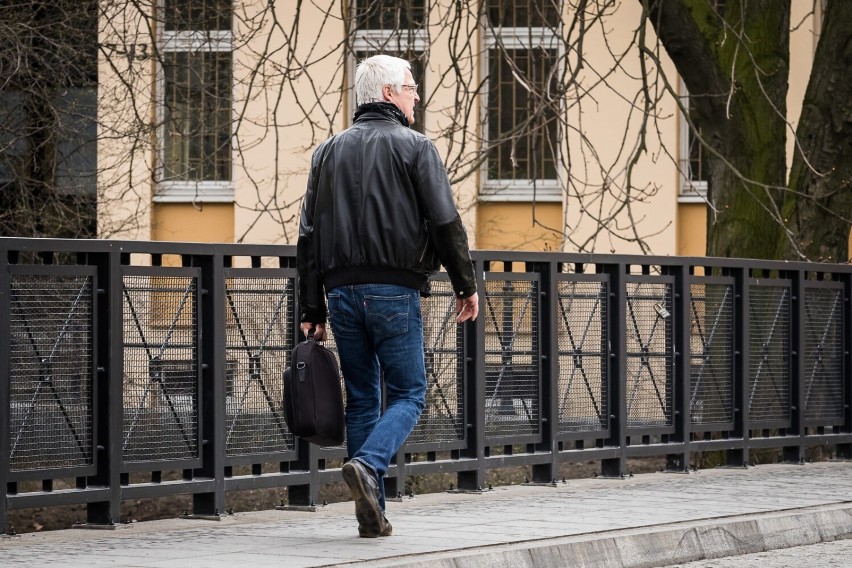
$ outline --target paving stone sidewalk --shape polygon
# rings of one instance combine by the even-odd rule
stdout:
[[[801,465],[766,465],[741,469],[713,469],[686,474],[646,473],[631,478],[572,480],[554,486],[503,486],[480,494],[446,493],[420,496],[388,504],[388,515],[395,529],[392,538],[359,539],[351,501],[322,507],[317,512],[273,511],[234,514],[219,521],[178,519],[137,523],[110,531],[73,529],[0,538],[0,566],[127,567],[141,568],[238,567],[397,566],[429,568],[579,566],[657,566],[852,537],[852,462],[825,462]]]

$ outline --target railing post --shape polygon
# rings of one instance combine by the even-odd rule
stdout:
[[[793,463],[803,463],[805,459],[804,390],[803,378],[804,373],[805,344],[803,327],[805,320],[805,273],[801,270],[787,272],[787,276],[791,281],[791,335],[790,339],[791,359],[790,428],[786,435],[792,440],[796,438],[797,444],[784,446],[782,451],[783,461]]]
[[[734,270],[734,359],[733,365],[734,401],[734,430],[732,434],[741,440],[737,447],[731,448],[726,451],[726,465],[730,467],[747,467],[749,458],[749,438],[748,399],[749,339],[749,318],[747,313],[749,302],[749,269],[745,267],[739,267]]]
[[[123,284],[121,270],[122,254],[117,245],[104,254],[93,255],[97,268],[97,319],[96,323],[97,367],[94,426],[96,442],[96,473],[87,479],[87,485],[109,487],[109,500],[87,503],[87,525],[112,525],[120,523],[123,416],[123,295]]]
[[[464,396],[466,437],[467,441],[466,448],[461,451],[461,457],[476,461],[476,469],[461,471],[457,474],[458,488],[462,490],[477,490],[483,488],[485,484],[485,370],[485,319],[484,308],[486,303],[484,271],[483,261],[475,258],[474,262],[480,306],[480,314],[474,322],[467,321],[463,326],[464,342],[463,355],[465,359],[465,389]]]
[[[559,448],[556,440],[559,430],[559,396],[558,341],[555,316],[558,302],[558,290],[556,281],[557,263],[553,261],[536,264],[534,270],[540,274],[539,320],[540,330],[539,342],[540,348],[540,384],[541,434],[542,440],[540,451],[550,453],[549,463],[532,465],[532,478],[534,482],[547,483],[555,481],[558,475],[558,466],[557,461]]]
[[[842,374],[843,378],[844,408],[844,421],[843,432],[852,434],[852,349],[849,348],[852,341],[852,274],[847,273],[842,276],[844,284],[843,299],[843,331],[841,335],[843,343],[843,367]],[[852,443],[837,444],[836,452],[838,458],[852,460]]]
[[[8,251],[0,248],[0,485],[3,489],[3,497],[0,503],[0,535],[6,534],[7,508],[7,498],[10,464],[10,388],[10,321],[11,317],[10,296],[10,279],[8,265]]]
[[[292,507],[306,507],[311,508],[315,507],[319,496],[319,489],[320,485],[319,472],[318,447],[302,439],[297,439],[297,447],[298,459],[291,463],[297,471],[307,471],[309,474],[309,483],[297,485],[293,485],[288,488],[288,505]]]
[[[405,491],[405,483],[407,474],[406,457],[407,453],[404,444],[398,452],[394,455],[389,467],[393,469],[393,477],[385,476],[384,481],[386,494],[388,499],[393,499],[401,497]]]
[[[609,416],[610,436],[605,442],[606,445],[617,449],[617,457],[601,459],[601,474],[606,477],[620,477],[624,475],[626,462],[627,430],[626,383],[626,344],[627,340],[625,323],[626,319],[626,266],[622,261],[605,267],[610,276],[610,289],[608,301],[608,323],[610,343],[609,352],[608,381],[610,401],[609,407],[613,413]]]
[[[675,431],[672,441],[682,443],[683,452],[666,455],[666,470],[676,472],[688,472],[690,460],[691,416],[690,407],[691,391],[691,355],[690,351],[691,339],[691,279],[688,265],[679,265],[672,270],[675,279],[674,286],[674,328],[673,332],[674,348],[674,375],[673,420]]]
[[[226,303],[224,265],[224,256],[218,253],[208,256],[197,256],[193,263],[201,268],[199,323],[201,351],[201,386],[199,394],[199,430],[201,461],[201,468],[195,470],[193,475],[213,480],[213,491],[193,494],[193,516],[218,516],[224,514],[225,506],[224,478],[226,445],[226,333],[227,325],[225,309]]]

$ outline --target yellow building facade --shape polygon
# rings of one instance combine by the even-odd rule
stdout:
[[[576,34],[573,7],[561,13],[529,9],[542,2],[483,2],[353,0],[303,3],[254,0],[203,0],[190,10],[181,3],[163,0],[141,11],[138,4],[117,5],[102,19],[100,43],[116,47],[100,60],[99,161],[99,231],[102,236],[123,239],[294,244],[312,149],[326,137],[350,125],[354,108],[352,81],[357,60],[378,51],[410,58],[422,103],[416,127],[434,141],[447,164],[458,205],[474,248],[702,256],[706,248],[707,209],[688,129],[681,118],[677,98],[688,94],[656,86],[653,119],[643,119],[636,109],[642,71],[635,29],[642,13],[640,2],[599,3],[581,39]],[[789,119],[794,132],[814,51],[819,13],[808,3],[793,3]],[[662,68],[651,72],[678,83],[675,68],[663,55]],[[580,44],[583,50],[582,66],[573,52]],[[644,134],[644,152],[637,148]]]

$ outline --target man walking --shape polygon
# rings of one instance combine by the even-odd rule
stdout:
[[[455,292],[458,323],[478,316],[478,296],[466,233],[454,203],[446,170],[433,143],[409,127],[414,121],[414,105],[420,101],[408,61],[380,54],[359,63],[355,75],[356,112],[353,126],[327,139],[314,152],[302,208],[297,253],[303,333],[314,328],[316,340],[325,339],[326,312],[334,333],[347,394],[346,423],[349,460],[341,470],[355,502],[361,537],[389,536],[393,529],[385,516],[384,477],[391,460],[415,426],[425,404],[426,381],[420,296],[428,292],[428,276],[444,265]],[[385,383],[387,409],[381,413],[382,375]]]

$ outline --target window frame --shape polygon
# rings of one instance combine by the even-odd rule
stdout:
[[[487,20],[487,14],[483,14],[482,52],[485,60],[480,66],[482,80],[485,87],[480,101],[482,140],[486,147],[489,143],[489,122],[488,101],[490,90],[489,74],[492,50],[516,50],[542,48],[556,53],[556,66],[561,66],[564,53],[558,35],[551,27],[501,27],[491,26]],[[564,142],[560,135],[561,129],[558,123],[555,144],[557,154],[554,158],[556,178],[530,179],[492,179],[488,177],[488,157],[484,158],[480,171],[481,181],[478,199],[482,201],[509,202],[562,202],[563,196],[561,174],[559,165]]]
[[[157,141],[156,162],[154,174],[155,187],[152,198],[154,203],[231,203],[235,202],[234,171],[235,163],[234,124],[233,115],[235,106],[233,71],[234,67],[233,30],[217,30],[167,31],[163,25],[159,29],[158,38],[162,57],[156,61],[156,99]],[[231,111],[229,135],[231,139],[229,158],[230,162],[230,180],[165,180],[166,146],[165,99],[166,94],[165,55],[179,52],[187,52],[193,54],[204,52],[210,53],[217,52],[231,54],[231,78],[230,99]],[[160,14],[165,15],[166,0],[158,0],[156,7]],[[165,17],[159,18],[165,23]],[[231,17],[233,27],[233,11]]]
[[[679,129],[678,168],[678,203],[707,203],[707,197],[708,183],[706,179],[692,179],[691,174],[692,170],[690,148],[693,138],[692,129],[682,111],[678,111]],[[689,94],[686,86],[681,77],[679,81],[679,98],[683,109],[690,109]]]

